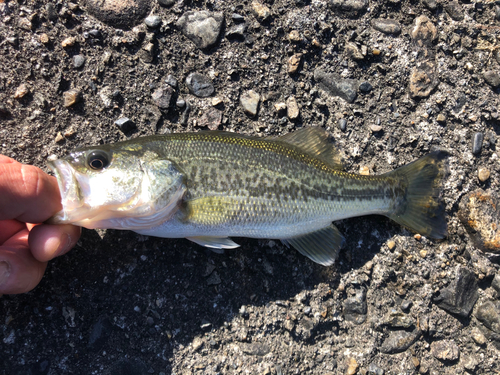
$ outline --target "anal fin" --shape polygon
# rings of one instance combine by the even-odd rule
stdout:
[[[232,249],[236,248],[240,246],[229,238],[227,237],[205,236],[197,236],[195,237],[188,237],[187,239],[202,246],[213,249]]]
[[[298,251],[315,262],[325,266],[329,266],[333,264],[338,257],[339,252],[345,242],[345,239],[336,227],[333,224],[325,228],[300,236],[280,240],[285,244],[293,246]]]

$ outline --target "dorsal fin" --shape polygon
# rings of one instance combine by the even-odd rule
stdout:
[[[327,133],[323,130],[317,127],[310,127],[306,128],[303,128],[292,133],[287,134],[278,138],[277,140],[282,141],[295,146],[310,155],[321,160],[325,163],[338,170],[343,170],[344,168],[341,155],[339,151],[329,140]]]

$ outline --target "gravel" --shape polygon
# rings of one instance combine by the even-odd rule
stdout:
[[[275,240],[237,239],[242,248],[218,254],[182,239],[161,239],[115,230],[85,230],[75,250],[50,262],[39,287],[25,295],[0,297],[0,374],[269,374],[495,374],[500,368],[499,212],[500,160],[498,150],[500,130],[498,3],[490,2],[329,0],[325,1],[177,1],[83,2],[35,0],[31,2],[0,2],[0,153],[45,169],[48,156],[63,156],[75,148],[103,144],[147,135],[215,129],[250,135],[276,137],[306,126],[322,126],[342,153],[346,171],[373,175],[387,173],[436,149],[448,150],[449,171],[442,194],[448,222],[448,236],[439,242],[415,234],[385,218],[373,215],[336,222],[347,241],[334,267],[322,268]],[[76,68],[77,55],[86,60]],[[160,23],[147,25],[154,16]]]

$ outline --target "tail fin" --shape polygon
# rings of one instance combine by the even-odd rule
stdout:
[[[444,151],[435,151],[409,164],[399,168],[387,174],[401,181],[406,193],[401,199],[394,211],[388,215],[391,219],[416,232],[427,237],[437,239],[441,239],[447,235],[447,226],[444,215],[444,206],[440,199],[442,187],[442,181],[447,173],[447,165],[446,158],[449,154]]]

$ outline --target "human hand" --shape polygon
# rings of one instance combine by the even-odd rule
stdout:
[[[76,244],[82,228],[70,225],[64,225],[28,224],[43,222],[62,209],[59,190],[56,179],[36,167],[22,164],[6,156],[0,155],[0,294],[14,294],[27,292],[33,289],[40,281],[47,265],[47,261],[67,252]]]

